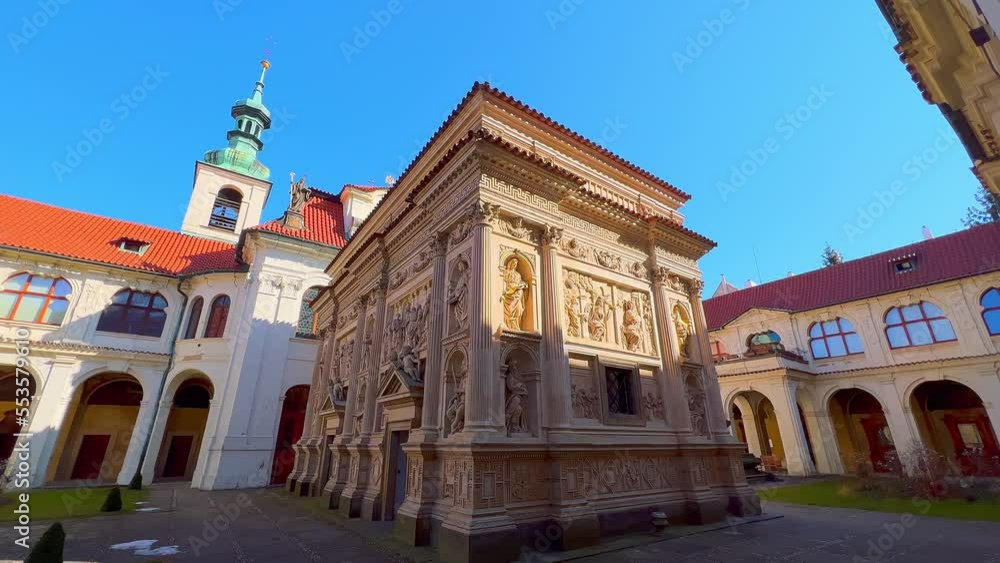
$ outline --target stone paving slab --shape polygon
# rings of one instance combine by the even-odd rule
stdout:
[[[293,498],[279,489],[204,492],[178,487],[153,487],[147,500],[162,511],[66,520],[66,562],[134,563],[171,562],[288,562],[394,563],[399,562],[436,563],[436,552],[429,548],[415,548],[403,545],[391,535],[391,523],[374,523],[342,519],[333,511],[326,510],[321,499]],[[765,504],[766,514],[781,517],[733,526],[693,529],[697,533],[667,540],[639,534],[613,540],[619,550],[607,553],[585,550],[552,558],[539,553],[525,553],[522,560],[534,563],[568,559],[585,563],[686,561],[729,562],[893,562],[1000,563],[1000,523],[954,520],[915,515],[912,521],[899,514],[784,504],[771,502]],[[13,544],[16,534],[10,525],[0,528],[0,561],[20,561],[27,553]],[[32,538],[39,538],[47,524],[33,526]],[[678,527],[669,533],[680,535],[685,527]],[[115,544],[127,544],[128,549],[112,549]]]

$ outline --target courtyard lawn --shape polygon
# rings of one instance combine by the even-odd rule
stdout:
[[[761,490],[757,493],[763,500],[790,503],[897,513],[910,513],[916,516],[924,515],[969,520],[1000,521],[1000,503],[996,499],[971,502],[960,499],[926,500],[919,498],[893,497],[887,498],[868,497],[852,492],[844,485],[850,481],[843,479],[833,479]]]
[[[92,516],[102,514],[116,514],[114,513],[101,513],[100,509],[111,487],[102,487],[89,490],[89,495],[74,488],[33,490],[29,491],[30,517],[32,521],[49,520],[60,520],[68,518]],[[20,504],[18,500],[19,492],[5,492],[0,497],[0,522],[13,521],[19,516],[13,512]],[[137,509],[136,502],[145,500],[146,490],[135,491],[122,488],[122,512],[128,512]]]

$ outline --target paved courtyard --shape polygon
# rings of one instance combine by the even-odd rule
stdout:
[[[291,499],[278,490],[199,492],[182,487],[153,489],[147,507],[158,510],[123,515],[64,521],[67,532],[66,562],[114,562],[189,561],[222,562],[329,561],[356,563],[435,560],[432,550],[406,550],[384,540],[390,530],[388,525],[369,526],[363,535],[356,532],[360,523],[353,521],[346,528],[337,525],[321,513],[312,512],[318,503]],[[1000,563],[1000,523],[968,522],[917,516],[913,521],[896,514],[769,503],[765,510],[782,518],[731,527],[580,559],[584,563],[686,561],[753,562],[808,562],[877,561],[938,562],[942,561]],[[0,529],[0,560],[21,560],[25,553],[13,544],[14,532],[9,526]],[[37,538],[44,529],[42,525],[31,534]]]

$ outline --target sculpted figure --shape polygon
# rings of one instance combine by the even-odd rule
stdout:
[[[690,337],[690,329],[688,324],[676,307],[673,312],[673,320],[677,336],[677,343],[681,356],[685,358],[688,357],[688,345]]]
[[[463,359],[459,374],[457,374],[454,393],[448,404],[445,415],[446,422],[448,423],[449,435],[455,434],[464,430],[465,416],[465,375],[467,371],[466,359]]]
[[[457,329],[463,329],[467,327],[468,315],[468,287],[469,277],[468,266],[464,259],[459,259],[456,268],[451,287],[449,291],[449,299],[454,317],[457,323]]]
[[[522,276],[517,270],[520,261],[515,257],[510,259],[501,271],[504,284],[504,289],[502,297],[505,324],[509,329],[518,331],[522,330],[521,325],[525,309],[524,297],[528,286],[523,280]]]
[[[607,314],[608,305],[603,294],[597,294],[590,312],[588,324],[591,339],[598,341],[605,341],[606,336]]]
[[[298,181],[292,184],[290,192],[290,201],[289,210],[295,212],[301,213],[307,199],[308,193],[308,189],[305,184],[305,180],[301,177]]]
[[[528,432],[528,426],[524,400],[528,394],[527,388],[518,375],[516,360],[512,360],[507,368],[506,380],[507,398],[505,408],[505,420],[508,436],[514,433],[521,433]]]
[[[332,382],[332,398],[333,402],[338,403],[342,403],[346,401],[346,390],[341,380],[338,379]]]
[[[396,365],[399,370],[407,375],[411,380],[420,381],[421,377],[418,355],[413,350],[411,346],[407,345],[400,351]]]
[[[642,321],[638,306],[634,300],[629,300],[624,302],[623,327],[623,334],[626,348],[631,351],[639,350],[641,346],[643,335]]]
[[[567,332],[570,336],[577,337],[581,337],[581,315],[577,305],[579,301],[581,293],[581,289],[576,274],[571,272],[567,277],[565,281],[565,292],[564,296],[566,313],[568,318],[567,327]]]

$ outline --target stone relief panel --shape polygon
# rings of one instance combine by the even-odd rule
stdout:
[[[469,314],[469,286],[471,271],[467,254],[463,254],[456,257],[452,262],[449,269],[447,297],[448,307],[448,335],[468,330]]]
[[[596,420],[600,418],[600,410],[599,397],[597,393],[590,384],[572,384],[572,399],[573,415],[577,418],[592,419]]]
[[[387,309],[383,341],[382,346],[384,350],[382,363],[399,361],[399,353],[405,346],[409,346],[412,351],[420,351],[426,346],[427,324],[430,306],[430,283],[428,282],[397,301]]]
[[[524,223],[522,218],[518,217],[512,219],[502,218],[498,220],[498,227],[500,232],[513,238],[525,241],[536,245],[540,240],[536,229]]]
[[[598,498],[627,493],[668,490],[678,488],[681,482],[682,464],[680,458],[662,453],[636,453],[616,452],[612,455],[603,456],[592,454],[561,459],[559,462],[563,493],[568,498],[581,497]]]
[[[343,405],[347,399],[347,393],[352,372],[352,368],[355,340],[353,336],[348,336],[340,339],[335,346],[334,356],[329,374],[329,388],[331,401],[336,405]]]
[[[468,372],[468,364],[466,354],[461,350],[453,350],[447,357],[445,380],[445,400],[443,433],[446,437],[454,435],[463,431],[465,422],[466,383]]]
[[[563,308],[567,337],[574,339],[608,344],[632,352],[648,355],[656,355],[654,335],[654,321],[651,302],[648,292],[622,288],[579,272],[563,270],[564,302]]]
[[[676,335],[676,344],[682,359],[687,361],[690,357],[690,352],[693,330],[693,324],[690,319],[687,309],[681,304],[675,304],[672,310],[671,316]]]
[[[701,383],[701,369],[693,367],[686,367],[682,369],[685,376],[685,389],[693,432],[698,435],[705,436],[709,436],[709,430],[707,412],[706,396]]]

